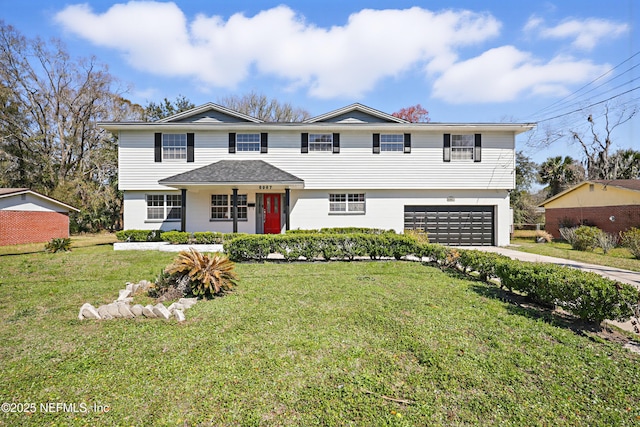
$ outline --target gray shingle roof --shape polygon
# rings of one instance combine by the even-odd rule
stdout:
[[[208,184],[261,183],[304,184],[303,180],[268,163],[262,160],[222,160],[214,163],[160,180],[158,184],[169,185]]]

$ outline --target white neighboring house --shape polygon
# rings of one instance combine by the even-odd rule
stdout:
[[[505,245],[509,243],[512,219],[508,194],[515,186],[515,135],[533,128],[533,124],[469,124],[411,123],[360,104],[354,104],[298,123],[268,123],[211,103],[155,122],[110,122],[98,124],[117,135],[119,142],[119,187],[124,193],[124,228],[259,233],[281,233],[290,229],[314,229],[326,227],[367,227],[397,230],[414,229],[426,230],[432,242],[454,245]]]

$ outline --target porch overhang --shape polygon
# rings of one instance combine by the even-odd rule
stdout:
[[[304,181],[297,177],[262,160],[223,160],[160,180],[158,184],[179,189],[218,186],[222,186],[239,188],[254,187],[259,190],[268,187],[273,190],[280,189],[304,189]]]

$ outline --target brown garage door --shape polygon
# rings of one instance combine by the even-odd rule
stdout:
[[[426,231],[430,242],[448,245],[461,246],[494,246],[494,206],[405,206],[404,210],[405,214],[405,229]]]

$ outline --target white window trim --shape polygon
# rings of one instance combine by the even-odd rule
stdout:
[[[210,195],[209,216],[210,216],[209,221],[212,222],[226,222],[233,221],[233,195],[225,193],[219,193]],[[214,206],[212,202],[213,196],[227,196],[227,204],[223,206],[221,205],[216,205],[216,207],[224,207],[228,216],[227,218],[213,218],[211,214]],[[246,218],[239,217],[237,221],[248,221],[248,194],[238,194],[238,208],[246,208],[247,215]],[[241,204],[240,200],[243,196],[246,200],[246,204]]]
[[[182,214],[182,199],[180,194],[145,194],[145,222],[180,222]],[[149,218],[149,208],[155,208],[157,209],[162,208],[163,212],[163,218]],[[162,197],[162,206],[149,206],[149,196],[154,197]],[[173,205],[169,206],[168,201],[168,196],[176,196],[180,198],[180,206],[175,206]],[[168,215],[171,209],[176,209],[180,209],[180,218],[168,218]]]
[[[475,159],[475,134],[451,134],[450,149],[451,150],[450,155],[451,162],[473,162]],[[462,147],[463,146],[454,147],[454,137],[462,137],[460,136],[471,138],[471,145]],[[471,151],[471,158],[455,158],[454,153],[462,151]]]
[[[308,152],[311,153],[333,153],[333,133],[316,133],[314,134],[308,134]],[[318,146],[327,146],[328,143],[328,148],[319,150],[318,149],[314,149],[311,147]],[[314,137],[321,137],[322,140],[328,137],[328,141],[323,140],[321,141],[313,141]]]
[[[162,133],[162,144],[161,148],[162,152],[162,162],[187,162],[187,133]],[[165,148],[170,148],[165,146],[165,142],[169,143],[164,138],[168,136],[180,136],[184,137],[184,145],[176,146],[172,146],[173,149],[183,151],[184,155],[179,158],[169,158],[165,156],[166,152],[165,153]]]
[[[261,133],[236,133],[236,153],[261,153]],[[256,137],[257,135],[257,141],[253,141],[249,142],[245,141],[239,141],[239,137],[242,135],[246,136],[250,135]],[[250,145],[257,144],[257,149],[253,150],[240,150],[240,144],[245,144]]]
[[[399,153],[404,154],[404,134],[380,134],[380,152],[391,153]],[[384,137],[389,137],[391,136],[395,137],[400,136],[401,140],[397,142],[383,142]],[[387,147],[392,146],[399,145],[400,150],[389,150],[384,148],[385,146]]]
[[[329,193],[329,215],[362,215],[366,214],[366,193]],[[345,207],[345,211],[335,210],[331,210],[332,203],[344,203]],[[332,202],[331,198],[336,195],[344,196],[345,202]],[[362,196],[363,200],[355,202],[349,200],[349,196]],[[362,210],[353,210],[353,205],[357,204],[362,204],[363,207]]]

